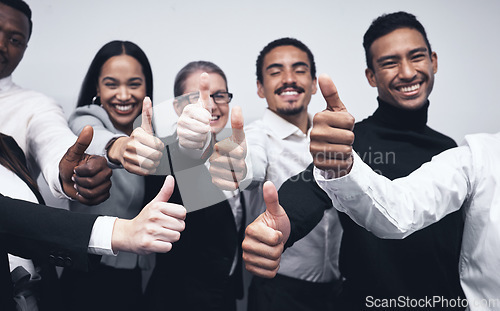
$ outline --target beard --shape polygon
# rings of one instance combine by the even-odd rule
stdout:
[[[304,111],[304,107],[302,106],[298,107],[286,108],[278,108],[277,111],[278,114],[286,116],[291,116],[299,114]]]

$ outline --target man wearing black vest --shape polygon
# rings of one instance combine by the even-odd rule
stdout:
[[[432,90],[437,69],[437,54],[431,50],[424,28],[413,15],[403,12],[399,12],[380,16],[375,19],[363,37],[367,63],[366,76],[370,85],[378,89],[378,108],[373,115],[354,125],[355,140],[353,146],[363,160],[380,174],[392,179],[407,175],[437,154],[456,145],[452,139],[426,126],[429,103],[428,97]],[[456,299],[463,296],[459,281],[458,263],[463,225],[462,215],[459,211],[449,215],[437,223],[403,240],[388,240],[380,239],[355,223],[346,214],[338,213],[344,231],[341,244],[339,266],[345,280],[342,293],[338,301],[338,310],[362,310],[369,307],[375,309],[378,303],[391,300],[402,301],[439,298]],[[304,172],[288,180],[279,190],[280,203],[290,218],[291,232],[285,247],[291,245],[311,230],[325,209],[332,207],[331,199],[317,186],[312,173],[313,163]],[[250,236],[244,248],[247,269],[272,277],[272,265],[256,261],[254,243],[263,237]],[[328,109],[314,116],[321,119],[323,113],[329,113]],[[311,140],[315,134],[322,135],[313,128]],[[315,152],[315,144],[311,143],[311,152]],[[410,307],[402,303],[400,310]],[[252,230],[247,229],[247,237]]]

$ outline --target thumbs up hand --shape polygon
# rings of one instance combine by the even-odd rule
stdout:
[[[212,118],[212,104],[210,100],[210,90],[209,75],[206,73],[202,73],[200,77],[200,83],[199,88],[200,96],[197,103],[187,105],[183,110],[182,113],[177,122],[177,133],[180,146],[189,149],[202,149],[210,137],[211,129],[210,122]]]
[[[131,133],[130,137],[119,137],[108,149],[108,158],[114,162],[121,163],[126,170],[137,175],[145,175],[154,174],[158,166],[163,155],[163,151],[165,147],[163,142],[159,138],[154,136],[151,123],[152,117],[152,103],[149,97],[145,97],[143,101],[142,118],[142,124]]]
[[[272,182],[268,181],[263,186],[264,200],[266,204],[266,211],[247,227],[245,233],[245,238],[242,244],[243,254],[246,269],[250,272],[258,276],[266,278],[273,278],[279,269],[279,265],[284,246],[290,235],[290,222],[287,215],[284,210],[279,204],[277,191]]]
[[[209,159],[210,165],[210,171],[212,178],[212,182],[221,189],[226,190],[235,190],[239,187],[239,182],[246,176],[247,170],[245,159],[247,152],[247,147],[244,130],[243,131],[244,121],[242,112],[240,107],[236,106],[231,110],[231,119],[232,135],[229,137],[215,144],[213,152]]]
[[[93,131],[92,127],[88,126],[83,129],[74,145],[69,148],[59,163],[59,173],[61,184],[66,195],[86,205],[96,205],[106,200],[109,196],[109,190],[111,186],[110,178],[112,174],[111,170],[108,166],[105,158],[99,156],[89,155],[84,153],[90,144],[93,136]]]
[[[167,202],[174,191],[174,180],[172,176],[167,176],[162,188],[156,197],[142,209],[138,216],[131,220],[119,219],[116,220],[112,236],[112,247],[114,251],[127,251],[139,254],[148,254],[154,252],[167,252],[171,250],[172,244],[180,238],[180,232],[184,230],[185,226],[184,220],[186,216],[186,209],[180,205]]]
[[[313,157],[314,164],[318,169],[326,170],[332,178],[337,178],[345,175],[350,172],[352,165],[352,145],[354,141],[354,135],[353,131],[355,119],[350,115],[340,99],[336,88],[333,82],[329,76],[322,74],[318,78],[321,91],[327,103],[327,108],[323,111],[316,114],[313,120],[313,127],[310,134],[310,151]]]

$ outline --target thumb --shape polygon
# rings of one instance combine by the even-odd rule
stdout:
[[[163,185],[160,191],[157,195],[151,202],[151,203],[158,202],[167,202],[170,198],[174,190],[175,183],[174,178],[170,175],[168,176],[167,176]]]
[[[273,217],[279,217],[286,213],[285,212],[283,208],[280,206],[278,198],[278,194],[276,189],[274,185],[271,181],[266,181],[263,186],[263,195],[266,206],[266,213]]]
[[[90,126],[85,126],[79,135],[74,145],[70,147],[65,155],[65,160],[69,162],[79,162],[92,140],[93,134],[93,128]]]
[[[199,100],[203,108],[207,109],[211,114],[212,112],[212,104],[210,100],[210,84],[209,77],[208,73],[204,72],[200,75],[199,88],[200,95]]]
[[[151,99],[147,96],[146,96],[143,101],[142,114],[142,119],[141,128],[147,133],[151,135],[153,134],[152,125],[152,115],[153,117],[152,104]]]
[[[327,103],[327,110],[334,111],[348,111],[344,105],[340,99],[338,93],[337,89],[331,78],[326,74],[321,74],[318,78],[319,85],[323,96]]]
[[[244,120],[241,107],[237,106],[236,106],[232,108],[231,113],[231,121],[232,133],[233,141],[239,144],[245,140],[245,134],[243,129],[244,125]]]

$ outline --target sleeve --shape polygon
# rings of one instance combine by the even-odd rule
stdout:
[[[53,195],[59,198],[65,198],[59,178],[59,163],[69,147],[75,143],[77,137],[72,133],[67,124],[62,108],[51,99],[44,96],[35,94],[29,99],[33,104],[31,105],[34,110],[27,129],[27,135],[28,153],[38,164],[46,180]]]
[[[117,134],[108,129],[113,126],[105,110],[96,105],[88,105],[90,106],[79,107],[74,111],[68,120],[69,128],[78,136],[85,126],[89,125],[93,127],[94,133],[92,141],[86,152],[88,153],[107,157],[106,156],[106,147],[109,141],[115,138],[126,136],[125,134]]]
[[[280,204],[285,210],[289,218],[291,226],[291,233],[285,247],[290,247],[294,243],[307,235],[322,219],[325,210],[332,207],[332,203],[328,196],[316,183],[313,177],[313,163],[306,170],[288,179],[280,188],[278,193]]]
[[[62,209],[58,209],[6,197],[0,195],[0,241],[8,252],[17,256],[42,260],[60,266],[69,267],[86,271],[92,263],[87,253],[91,232],[97,215],[74,213]]]
[[[247,163],[249,163],[247,176],[244,181],[245,188],[249,190],[264,183],[266,178],[268,162],[266,145],[267,139],[267,134],[255,126],[250,125],[245,130],[245,135],[248,147],[247,152]]]
[[[438,155],[408,176],[392,181],[374,172],[354,153],[354,163],[350,173],[340,178],[332,179],[325,177],[325,172],[314,167],[314,176],[319,186],[328,194],[337,210],[346,213],[358,224],[382,238],[404,238],[412,233],[438,221],[448,214],[459,209],[471,193],[472,157],[470,147],[464,146],[448,150]]]

